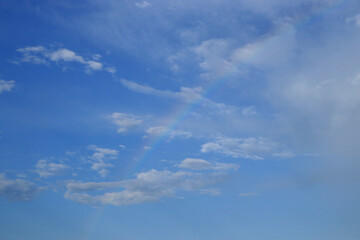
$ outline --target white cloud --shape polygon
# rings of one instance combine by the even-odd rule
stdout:
[[[180,130],[173,130],[163,126],[155,126],[147,129],[146,132],[148,134],[151,136],[155,136],[164,135],[164,134],[168,135],[170,139],[177,137],[188,138],[192,137],[193,136],[191,132],[184,131]]]
[[[102,70],[103,66],[102,63],[94,61],[89,60],[87,63],[89,68],[93,70]]]
[[[144,149],[147,150],[152,150],[153,148],[149,146],[144,146]]]
[[[115,67],[106,67],[105,70],[112,74],[115,74],[117,70],[116,69]]]
[[[139,118],[141,117],[132,114],[122,113],[116,112],[112,114],[111,114],[110,118],[113,123],[118,127],[117,132],[120,133],[124,133],[128,131],[141,125],[144,122]]]
[[[290,57],[295,46],[296,33],[293,27],[284,20],[283,23],[279,24],[278,31],[273,34],[262,39],[251,42],[239,47],[235,39],[209,39],[194,47],[192,49],[198,58],[199,64],[199,68],[204,72],[200,75],[205,79],[210,80],[217,79],[220,77],[224,77],[236,79],[245,74],[249,66],[250,66],[262,69],[272,69],[277,67],[280,65],[286,65]]]
[[[200,194],[205,195],[217,196],[221,194],[221,191],[219,189],[215,188],[209,188],[207,189],[202,189],[198,190],[200,191]]]
[[[242,114],[242,115],[247,116],[253,116],[257,114],[257,113],[254,106],[248,106],[250,107],[246,107],[241,110]]]
[[[212,152],[223,154],[235,158],[246,158],[255,160],[259,160],[264,159],[265,155],[267,155],[272,152],[276,150],[277,144],[267,139],[262,137],[234,138],[219,137],[215,141],[206,143],[201,146],[201,152],[205,153]]]
[[[259,194],[252,192],[248,192],[250,193],[243,193],[237,195],[240,197],[251,197],[256,196]]]
[[[41,177],[47,177],[52,176],[59,175],[63,174],[66,169],[69,168],[65,165],[60,163],[56,163],[45,161],[47,160],[41,159],[43,160],[39,160],[35,166],[36,170],[36,171],[40,176]]]
[[[47,52],[47,49],[45,47],[41,46],[33,46],[31,47],[20,48],[16,50],[21,53],[23,54],[21,61],[25,62],[29,62],[35,64],[44,64],[48,63],[47,59],[48,58],[43,55]]]
[[[211,163],[208,161],[202,159],[190,158],[185,158],[178,166],[178,167],[193,170],[214,170],[221,171],[232,170],[236,170],[240,167],[239,166],[235,164],[217,163]]]
[[[66,185],[67,190],[71,192],[79,192],[96,191],[103,190],[111,188],[118,188],[124,185],[123,184],[122,182],[99,182],[101,183],[95,182],[88,182],[84,183],[80,182],[71,182]]]
[[[7,81],[5,80],[1,80],[0,78],[0,95],[3,92],[7,91],[11,91],[15,86],[15,81],[11,80]]]
[[[359,14],[355,15],[356,16],[346,18],[346,23],[353,23],[359,27],[360,27],[360,14]]]
[[[149,2],[145,1],[141,2],[139,2],[135,3],[135,5],[136,7],[144,9],[145,8],[149,7],[151,4]]]
[[[134,179],[117,182],[104,182],[96,183],[92,182],[86,183],[80,182],[67,184],[67,190],[65,194],[65,198],[74,201],[82,203],[95,205],[102,204],[118,205],[137,204],[158,201],[163,198],[176,197],[176,192],[189,191],[196,191],[203,194],[217,195],[220,191],[213,189],[209,189],[203,188],[223,180],[223,175],[216,173],[205,174],[181,171],[175,172],[164,170],[165,171],[160,171],[152,169],[148,171],[139,173]],[[106,191],[105,193],[96,195],[90,194],[93,191],[101,191]],[[111,188],[116,190],[109,192],[106,190]]]
[[[73,62],[71,61],[82,63],[83,63],[86,61],[82,58],[84,57],[79,56],[74,52],[70,50],[66,49],[60,49],[53,52],[49,52],[45,53],[45,57],[46,56],[52,61],[58,62],[60,61]]]
[[[202,76],[207,79],[212,79],[223,75],[231,71],[236,70],[236,66],[235,66],[230,62],[229,55],[231,51],[231,45],[229,41],[225,39],[211,39],[209,40],[203,41],[200,45],[193,47],[193,50],[196,54],[200,61],[199,66],[205,72]]]
[[[133,91],[155,96],[176,99],[181,101],[185,103],[194,103],[198,102],[201,103],[201,106],[213,112],[221,114],[232,114],[238,112],[241,114],[241,111],[239,107],[224,104],[222,103],[215,102],[203,96],[204,90],[200,87],[191,88],[187,87],[181,87],[180,91],[176,92],[167,90],[159,90],[149,86],[142,85],[132,81],[121,79],[120,81],[122,85]]]
[[[29,181],[22,179],[9,179],[2,173],[0,173],[0,197],[4,198],[10,201],[27,201],[32,199],[36,196],[39,191],[39,188],[35,186],[35,184]]]
[[[202,159],[186,158],[178,165],[181,168],[187,168],[193,170],[207,170],[212,168],[212,164],[211,163],[207,161]]]
[[[87,72],[104,70],[103,63],[99,62],[101,55],[96,54],[91,58],[94,60],[88,60],[72,51],[68,49],[63,48],[55,50],[48,49],[42,46],[35,46],[33,47],[29,47],[21,48],[16,51],[20,52],[23,55],[21,61],[24,62],[29,62],[35,64],[47,64],[50,62],[54,62],[63,64],[65,62],[76,62],[81,64],[85,66]],[[111,73],[115,73],[116,71],[115,67],[106,67],[105,70]]]
[[[92,59],[97,61],[101,59],[103,57],[99,54],[94,54],[92,57]]]
[[[89,147],[95,151],[96,152],[91,155],[90,160],[91,158],[91,169],[98,172],[101,177],[105,177],[107,176],[109,172],[108,168],[110,168],[114,166],[113,164],[109,163],[110,160],[115,159],[116,159],[120,151],[116,150],[107,148],[102,148],[92,145]]]

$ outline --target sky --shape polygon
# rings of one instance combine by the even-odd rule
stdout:
[[[0,237],[7,240],[101,240],[160,240],[164,239],[213,240],[258,240],[269,239],[286,240],[358,240],[360,236],[360,174],[360,40],[360,2],[353,0],[172,0],[168,1],[90,0],[69,1],[3,0],[0,5]]]

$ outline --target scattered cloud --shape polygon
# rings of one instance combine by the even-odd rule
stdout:
[[[22,54],[21,62],[27,62],[35,64],[48,64],[51,62],[55,62],[59,64],[67,62],[75,62],[81,64],[85,66],[87,72],[103,70],[107,71],[114,74],[117,70],[113,67],[108,67],[104,68],[103,63],[99,62],[101,56],[97,54],[92,57],[93,60],[88,60],[83,57],[68,49],[63,48],[55,50],[46,48],[42,46],[33,46],[31,47],[20,48],[16,50]]]
[[[277,144],[273,142],[266,138],[260,137],[236,138],[219,137],[215,141],[206,143],[202,145],[201,150],[202,153],[206,153],[213,152],[222,154],[236,158],[246,158],[256,160],[260,160],[264,159],[264,156],[276,150]]]
[[[35,170],[40,176],[41,177],[47,177],[59,175],[63,174],[64,172],[64,171],[69,167],[61,163],[55,163],[46,161],[48,160],[40,159],[35,166],[36,170]]]
[[[110,171],[107,169],[115,166],[111,163],[109,163],[110,160],[115,159],[116,159],[120,151],[116,150],[107,148],[102,148],[92,145],[89,147],[95,151],[96,152],[91,155],[90,160],[91,158],[91,169],[98,172],[101,177],[106,177]]]
[[[198,191],[199,193],[216,195],[218,192],[214,190],[204,189],[204,187],[214,184],[222,180],[223,175],[215,174],[205,174],[181,171],[175,172],[164,170],[163,172],[153,169],[148,171],[139,173],[134,179],[117,182],[103,182],[97,183],[91,182],[87,183],[81,182],[67,184],[65,196],[67,199],[85,204],[98,205],[106,204],[119,206],[120,205],[136,204],[159,201],[163,198],[176,197],[176,192],[191,191]],[[89,193],[93,191],[103,191],[110,188],[118,190],[95,195]]]
[[[237,66],[234,66],[232,62],[228,58],[231,51],[231,44],[229,40],[225,39],[212,39],[201,42],[201,44],[192,48],[199,60],[199,66],[205,73],[202,74],[202,77],[206,79],[213,79],[217,77],[222,76],[232,71],[237,71]]]
[[[346,23],[352,23],[359,27],[360,27],[360,14],[359,14],[355,15],[356,16],[346,18]]]
[[[6,177],[4,173],[0,173],[0,197],[7,199],[9,201],[28,201],[32,199],[36,196],[39,191],[39,188],[35,186],[35,184],[29,181],[22,179],[10,179]]]
[[[251,197],[259,195],[258,194],[254,192],[251,192],[247,193],[243,193],[237,195],[240,197]]]
[[[144,149],[147,150],[152,150],[153,148],[149,146],[144,146]]]
[[[178,167],[193,170],[214,170],[221,171],[232,170],[236,170],[240,167],[236,164],[216,163],[211,163],[208,161],[202,159],[190,158],[185,158],[178,166]]]
[[[135,3],[135,5],[136,7],[144,9],[150,6],[151,4],[149,2],[145,1],[141,2],[139,2]]]
[[[7,81],[5,80],[1,80],[0,78],[0,95],[3,92],[7,91],[11,91],[15,86],[15,81],[11,80]]]
[[[210,188],[206,189],[201,189],[199,190],[200,194],[204,195],[217,196],[221,194],[221,191],[219,189],[215,188]]]
[[[121,79],[120,81],[122,85],[131,90],[137,92],[150,95],[161,97],[176,99],[189,104],[199,103],[203,107],[207,109],[212,112],[220,114],[231,114],[239,112],[241,115],[241,109],[235,106],[228,105],[221,103],[215,102],[203,96],[205,92],[201,87],[190,88],[188,87],[181,87],[180,91],[176,92],[167,90],[159,90],[149,86],[142,85],[132,81]],[[250,113],[248,112],[245,109],[245,113]]]
[[[143,122],[140,118],[139,116],[131,114],[125,113],[116,112],[110,115],[110,120],[118,127],[117,132],[120,133],[124,133],[141,125]]]
[[[189,138],[193,136],[191,132],[179,130],[173,130],[163,126],[153,126],[155,127],[151,127],[146,130],[146,133],[151,136],[168,135],[170,139],[177,137],[185,138]]]
[[[235,39],[210,39],[204,41],[198,45],[191,48],[197,57],[198,59],[199,68],[202,70],[201,77],[207,80],[213,80],[222,77],[237,79],[247,73],[247,68],[252,67],[263,69],[270,69],[287,63],[295,46],[295,37],[296,33],[293,27],[284,20],[283,23],[279,25],[278,31],[262,39],[258,40],[239,46]]]

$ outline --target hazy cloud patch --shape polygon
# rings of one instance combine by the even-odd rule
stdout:
[[[1,80],[0,78],[0,94],[6,91],[11,91],[15,86],[15,82],[14,80],[10,80],[6,81],[7,80]]]
[[[9,201],[28,201],[32,199],[36,196],[39,191],[39,188],[33,183],[29,181],[22,179],[10,179],[6,177],[4,173],[0,173],[0,197],[7,199]]]

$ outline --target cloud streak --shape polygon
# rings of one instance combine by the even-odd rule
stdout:
[[[263,160],[266,156],[289,157],[295,156],[289,151],[285,152],[279,150],[279,144],[276,143],[266,138],[262,137],[235,138],[219,137],[214,141],[205,143],[201,147],[201,153],[217,153],[235,158],[242,158],[256,160]]]
[[[58,64],[62,64],[69,63],[73,62],[78,63],[84,66],[87,72],[104,70],[111,73],[115,73],[115,68],[111,67],[104,67],[104,64],[98,61],[94,61],[99,57],[92,60],[87,59],[77,54],[73,51],[65,48],[55,49],[57,50],[48,49],[43,46],[29,46],[31,47],[20,48],[16,50],[22,54],[21,62],[28,62],[34,64],[49,64],[50,62],[54,62]]]

